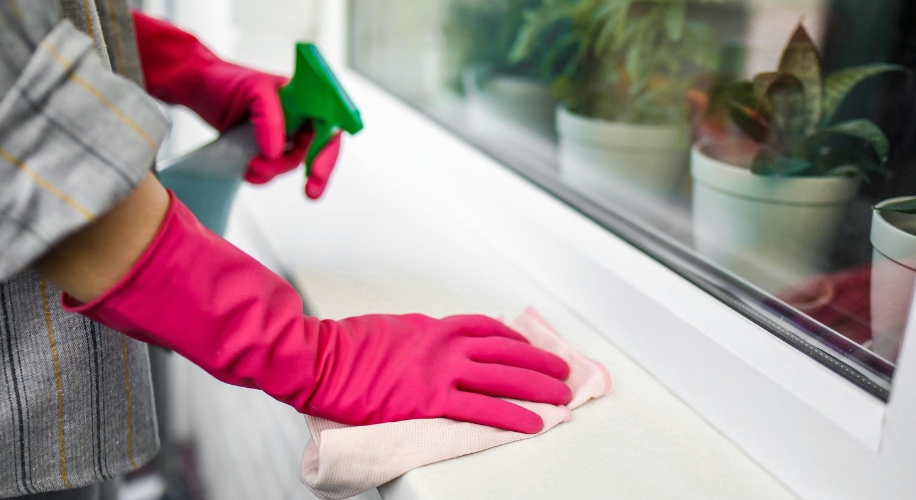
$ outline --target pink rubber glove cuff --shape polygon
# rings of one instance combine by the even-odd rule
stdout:
[[[158,234],[135,265],[119,283],[91,302],[82,304],[65,294],[62,299],[65,310],[81,314],[135,339],[175,350],[223,382],[261,390],[303,412],[316,382],[316,375],[307,368],[316,366],[316,353],[322,340],[317,329],[307,343],[301,298],[289,284],[243,252],[202,226],[185,206],[170,192],[170,208]]]

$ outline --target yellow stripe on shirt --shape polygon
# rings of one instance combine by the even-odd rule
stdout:
[[[59,199],[79,213],[88,221],[95,218],[95,214],[52,183],[33,170],[23,161],[0,147],[0,158],[9,163],[32,179],[37,185]]]
[[[39,280],[39,286],[43,309],[45,322],[52,358],[57,396],[57,428],[59,451],[59,464],[61,477],[64,487],[68,489],[72,488],[68,475],[67,466],[65,432],[65,410],[64,405],[65,401],[59,353],[50,310],[50,302],[47,290],[48,284],[43,280]]]
[[[127,341],[127,337],[122,335],[122,354],[124,362],[124,369],[127,409],[127,437],[128,459],[134,470],[139,469],[134,459],[133,440],[133,426],[132,403],[132,399],[130,377],[130,363],[128,346]]]
[[[155,153],[158,149],[156,142],[149,136],[145,130],[123,112],[100,91],[89,82],[80,76],[71,72],[69,75],[69,79],[82,87],[91,94],[113,114],[139,135],[149,146],[151,150]],[[47,41],[43,41],[38,45],[45,50],[61,65],[69,72],[72,68],[72,64],[51,46]]]
[[[118,23],[114,13],[114,7],[111,0],[108,0],[108,12],[109,10],[111,28],[113,33],[113,39],[115,51],[117,70],[118,74],[123,74],[124,69],[124,65],[121,46],[121,42]]]
[[[86,30],[89,37],[95,42],[95,38],[94,27],[91,16],[91,12],[88,0],[83,0],[85,14],[86,20]]]
[[[17,0],[7,0],[8,5],[13,12],[21,23],[24,23],[24,19],[22,15],[21,11],[16,1]]]

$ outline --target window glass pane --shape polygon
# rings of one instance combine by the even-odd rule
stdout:
[[[490,154],[782,338],[876,396],[886,400],[910,303],[916,266],[916,200],[916,119],[912,68],[916,68],[916,2],[909,0],[384,0],[351,0],[351,65]]]

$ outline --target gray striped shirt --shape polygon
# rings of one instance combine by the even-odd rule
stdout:
[[[79,487],[134,470],[155,455],[158,443],[146,346],[80,316],[67,313],[60,308],[60,292],[26,269],[29,264],[64,237],[84,226],[126,196],[148,171],[169,126],[155,103],[143,90],[133,31],[125,0],[0,0],[0,498]]]

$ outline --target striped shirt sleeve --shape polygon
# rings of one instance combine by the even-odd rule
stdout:
[[[0,0],[0,23],[3,33],[0,37],[0,144],[0,280],[6,279],[23,269],[63,238],[105,212],[131,191],[148,172],[168,129],[168,123],[155,101],[134,83],[111,72],[94,47],[92,40],[67,21],[54,21],[41,37],[34,36],[48,16],[24,14],[21,9],[35,4],[47,6],[46,2],[18,2],[18,10],[5,8]]]

